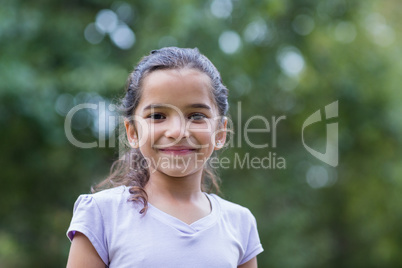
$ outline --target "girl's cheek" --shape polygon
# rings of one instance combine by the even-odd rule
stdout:
[[[189,128],[195,130],[199,129],[203,131],[204,132],[213,132],[216,127],[216,122],[212,120],[205,120],[205,121],[197,123],[189,123]]]
[[[138,132],[139,139],[141,140],[143,144],[147,142],[150,138],[152,135],[152,128],[148,127],[147,128],[143,128],[140,130]]]
[[[146,133],[144,133],[147,138],[148,136],[149,142],[150,140],[153,144],[159,137],[163,136],[164,131],[163,128],[153,125],[151,125],[148,129]]]

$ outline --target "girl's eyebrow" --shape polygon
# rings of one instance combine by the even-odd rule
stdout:
[[[204,109],[211,110],[211,107],[209,105],[201,103],[196,103],[194,104],[188,105],[189,108],[200,108]]]
[[[144,107],[143,111],[148,110],[162,108],[170,108],[174,105],[158,104],[151,104],[145,107]],[[186,107],[189,108],[199,108],[203,109],[212,110],[210,106],[206,104],[200,103],[194,103],[196,104],[191,104]]]
[[[143,108],[143,111],[148,110],[162,108],[166,108],[167,106],[168,105],[158,104],[151,104]]]

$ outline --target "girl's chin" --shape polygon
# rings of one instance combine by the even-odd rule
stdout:
[[[182,167],[184,168],[169,168],[171,169],[164,168],[160,168],[151,170],[151,175],[156,172],[163,174],[169,177],[183,178],[191,175],[199,171],[201,169],[195,169],[193,166],[192,168],[186,167],[188,168]]]

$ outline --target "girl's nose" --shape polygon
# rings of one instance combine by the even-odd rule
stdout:
[[[165,134],[166,137],[180,141],[181,139],[189,137],[189,132],[187,127],[186,120],[181,116],[176,116],[170,118],[166,127]]]

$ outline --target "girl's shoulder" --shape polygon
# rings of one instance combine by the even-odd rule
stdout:
[[[103,190],[100,191],[92,194],[88,194],[97,200],[110,200],[108,201],[114,200],[118,200],[121,198],[129,195],[129,187],[123,185]]]
[[[104,190],[91,194],[83,194],[79,196],[74,205],[75,209],[78,207],[87,208],[92,208],[101,210],[108,210],[114,207],[114,208],[119,207],[119,204],[123,204],[127,203],[127,201],[130,195],[128,187],[124,186],[120,186]]]

